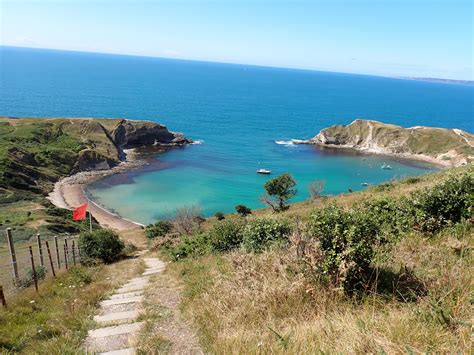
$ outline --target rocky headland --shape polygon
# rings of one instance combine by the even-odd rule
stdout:
[[[71,223],[67,212],[62,212],[54,208],[46,199],[47,195],[56,207],[65,208],[75,207],[84,201],[82,185],[100,177],[133,168],[142,164],[136,153],[141,148],[162,150],[191,143],[183,134],[169,131],[164,125],[148,121],[140,121],[120,119],[72,118],[30,118],[0,117],[0,226],[13,228],[16,236],[23,238],[35,232],[47,233],[76,232],[80,225]],[[98,206],[94,205],[96,219],[105,224],[122,223],[118,217],[107,213]]]
[[[423,161],[447,167],[455,167],[469,164],[474,161],[474,135],[470,133],[457,129],[436,128],[419,126],[407,128],[371,120],[358,119],[347,125],[336,125],[323,129],[314,137],[304,143],[319,145],[323,147],[354,149],[361,151]]]

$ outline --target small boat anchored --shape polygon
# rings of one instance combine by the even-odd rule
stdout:
[[[259,169],[258,171],[257,169],[257,174],[263,174],[267,175],[271,174],[271,170],[263,169]]]
[[[392,167],[389,165],[385,163],[381,166],[381,169],[388,170],[392,170]]]
[[[369,184],[367,182],[363,182],[362,181],[361,186],[367,187]]]

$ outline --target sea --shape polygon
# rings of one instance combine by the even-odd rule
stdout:
[[[292,140],[312,138],[323,128],[337,124],[348,124],[360,117],[408,127],[422,125],[461,129],[474,132],[474,86],[363,75],[146,57],[7,47],[0,47],[0,115],[42,117],[87,117],[141,119],[164,123],[170,130],[182,132],[197,143],[150,156],[148,165],[140,169],[104,178],[87,188],[87,193],[99,204],[117,214],[142,223],[151,223],[159,219],[171,218],[179,207],[199,207],[206,217],[218,212],[232,213],[236,204],[243,204],[253,208],[261,208],[265,182],[285,172],[291,174],[297,182],[297,194],[291,201],[303,201],[309,198],[308,186],[315,181],[324,181],[324,194],[332,195],[365,189],[364,184],[372,185],[405,177],[429,173],[437,168],[427,164],[347,151],[319,148],[315,146],[294,144]],[[272,170],[272,175],[255,174],[261,168]],[[391,165],[392,170],[380,169],[384,163]]]

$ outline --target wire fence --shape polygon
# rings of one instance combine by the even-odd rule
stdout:
[[[42,238],[38,233],[33,241],[27,242],[14,243],[12,230],[7,229],[5,235],[7,246],[6,250],[0,250],[0,303],[4,303],[6,298],[10,297],[20,290],[32,286],[38,287],[39,283],[48,278],[54,277],[60,273],[80,263],[81,255],[77,241],[77,236]]]

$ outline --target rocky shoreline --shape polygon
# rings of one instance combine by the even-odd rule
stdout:
[[[337,125],[321,130],[314,138],[304,141],[300,141],[299,144],[312,144],[327,148],[355,150],[372,154],[383,155],[424,162],[446,168],[467,165],[474,161],[474,136],[470,133],[455,129],[434,128],[421,126],[406,128],[370,120],[357,119],[348,125]]]

